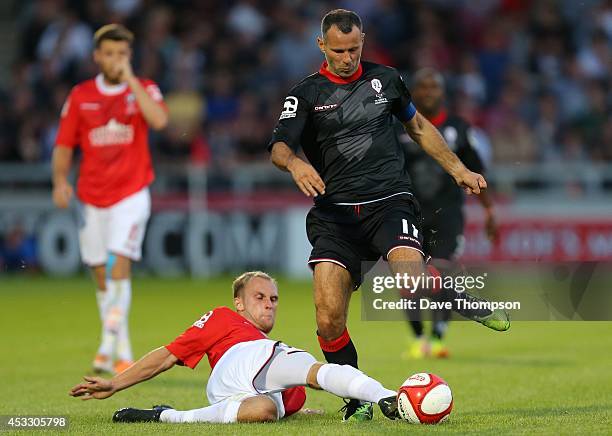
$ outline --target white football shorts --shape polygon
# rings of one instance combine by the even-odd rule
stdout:
[[[79,237],[81,256],[84,263],[90,266],[104,265],[107,261],[109,253],[121,255],[136,261],[140,260],[142,256],[142,243],[145,235],[146,225],[150,215],[151,203],[149,188],[144,188],[139,191],[106,208],[101,208],[85,203],[81,205],[82,222],[79,231]]]
[[[285,413],[281,391],[292,387],[306,385],[308,372],[316,360],[310,353],[289,346],[281,342],[268,339],[261,339],[255,341],[243,342],[232,346],[221,358],[214,367],[207,384],[207,396],[211,405],[229,398],[235,401],[242,401],[250,397],[263,394],[272,399],[276,405],[279,419],[283,417]]]

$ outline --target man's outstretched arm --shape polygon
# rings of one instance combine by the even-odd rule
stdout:
[[[403,123],[406,130],[413,140],[419,144],[425,152],[435,159],[443,168],[447,173],[453,177],[458,185],[465,190],[466,194],[479,194],[481,190],[487,187],[486,181],[482,175],[471,171],[463,164],[456,154],[451,151],[439,131],[424,117],[420,113],[416,112],[414,116],[408,121]]]
[[[99,377],[84,376],[85,383],[81,383],[72,388],[70,392],[70,396],[77,397],[82,396],[84,400],[93,399],[104,399],[110,397],[115,393],[136,384],[154,377],[174,366],[179,360],[163,346],[152,351],[140,359],[123,372],[117,375],[110,380]]]

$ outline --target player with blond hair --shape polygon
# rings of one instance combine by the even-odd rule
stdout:
[[[114,422],[140,422],[157,421],[171,423],[189,423],[198,422],[219,423],[275,421],[295,413],[304,405],[306,397],[304,386],[323,390],[342,397],[378,403],[384,415],[390,419],[398,419],[396,392],[385,388],[378,382],[352,366],[317,362],[311,354],[267,337],[274,325],[279,296],[276,281],[267,274],[258,270],[241,274],[233,283],[233,300],[235,311],[225,307],[218,307],[206,313],[171,343],[150,352],[125,371],[110,380],[99,377],[85,377],[85,381],[72,388],[70,395],[87,399],[105,399],[122,390],[154,377],[176,365],[183,365],[194,369],[206,354],[212,370],[206,390],[210,406],[184,411],[161,405],[148,409],[123,408],[113,414]]]

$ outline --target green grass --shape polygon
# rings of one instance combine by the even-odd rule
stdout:
[[[449,422],[437,426],[418,426],[386,420],[377,409],[373,421],[365,424],[343,424],[337,411],[342,404],[339,399],[323,392],[309,391],[306,407],[325,409],[324,416],[295,416],[279,423],[255,425],[179,425],[159,424],[117,425],[110,422],[113,411],[124,406],[147,407],[162,402],[184,409],[206,406],[205,385],[209,370],[205,361],[194,371],[179,367],[104,401],[82,401],[68,397],[68,391],[87,372],[98,342],[99,322],[91,282],[86,278],[58,279],[2,276],[0,280],[0,393],[0,415],[69,415],[71,433],[88,434],[240,434],[345,434],[394,433],[563,434],[612,433],[612,322],[516,322],[508,333],[496,333],[471,322],[455,322],[450,328],[448,338],[452,359],[404,362],[398,358],[408,340],[407,326],[399,322],[364,322],[360,321],[359,298],[353,299],[349,329],[360,354],[360,368],[390,388],[395,388],[412,373],[426,371],[441,375],[450,385],[456,401]],[[228,278],[204,281],[135,278],[131,328],[134,351],[138,355],[169,342],[211,307],[231,304]],[[280,280],[281,302],[274,337],[307,350],[322,359],[315,336],[315,325],[310,283]]]

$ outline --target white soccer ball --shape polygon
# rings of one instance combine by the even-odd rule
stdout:
[[[450,414],[453,406],[453,400],[450,388],[444,380],[434,374],[428,373],[417,373],[408,378],[399,389],[397,401],[399,414],[404,419],[412,423],[419,424],[436,424],[445,421]]]

